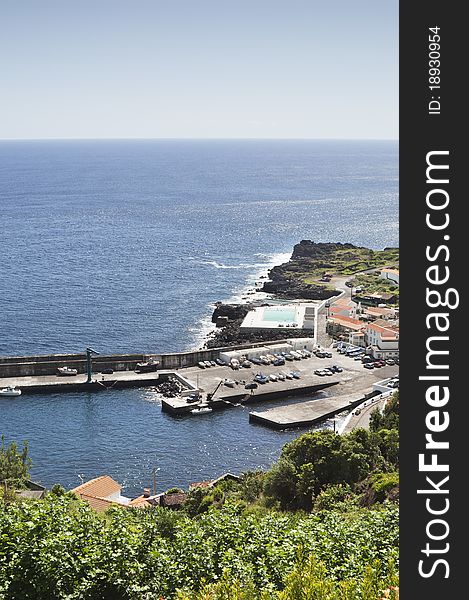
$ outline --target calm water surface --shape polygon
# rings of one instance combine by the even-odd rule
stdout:
[[[260,269],[279,261],[279,253],[288,253],[300,239],[350,242],[375,248],[398,245],[398,151],[397,142],[279,141],[53,141],[49,142],[0,142],[0,199],[2,274],[0,281],[0,355],[44,354],[51,352],[82,352],[88,344],[102,353],[175,351],[200,346],[214,301],[238,297],[255,281]],[[79,474],[87,479],[107,472],[124,484],[126,493],[137,493],[151,481],[151,469],[156,465],[161,486],[181,485],[225,472],[266,466],[277,458],[281,446],[298,432],[278,433],[248,423],[248,409],[242,407],[195,418],[177,419],[164,415],[153,393],[144,389],[58,396],[24,396],[0,401],[0,431],[9,439],[29,439],[35,477],[48,485],[59,482],[68,487],[79,483]]]

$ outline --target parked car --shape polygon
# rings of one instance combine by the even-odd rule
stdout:
[[[260,359],[256,357],[254,357],[249,359],[253,365],[258,365],[262,364]]]
[[[393,366],[395,363],[394,359],[390,358],[385,361],[388,366]]]
[[[363,364],[364,368],[370,369],[373,369],[375,366],[376,365],[372,362],[368,362],[368,363]]]
[[[217,358],[215,362],[216,362],[217,365],[221,366],[225,366],[228,364],[225,361],[220,358]]]
[[[208,368],[212,366],[210,361],[208,360],[204,360],[206,361],[203,361],[206,367]]]
[[[241,365],[242,367],[247,368],[251,368],[251,363],[247,360],[246,360],[241,363]]]
[[[206,366],[204,361],[199,361],[198,364],[199,368],[204,369],[205,369]]]
[[[254,389],[258,388],[258,383],[254,382],[250,382],[252,383],[248,383],[244,386],[245,388],[246,389]]]
[[[113,374],[114,372],[115,371],[111,368],[104,368],[106,369],[102,369],[101,372],[103,374]]]
[[[217,365],[216,361],[212,360],[210,362],[211,366],[217,366]]]

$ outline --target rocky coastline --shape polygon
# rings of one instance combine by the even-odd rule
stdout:
[[[256,291],[267,293],[272,299],[293,300],[326,300],[340,294],[330,282],[332,276],[346,276],[393,261],[398,255],[398,249],[388,248],[381,250],[373,250],[348,243],[316,242],[309,240],[303,240],[294,246],[291,257],[287,262],[272,268],[268,271],[268,277]],[[246,314],[256,306],[269,305],[269,297],[262,304],[250,302],[243,304],[225,304],[217,301],[212,317],[212,322],[217,328],[209,334],[205,347],[209,348],[231,346],[240,344],[305,336],[305,332],[296,330],[241,331],[240,326]]]

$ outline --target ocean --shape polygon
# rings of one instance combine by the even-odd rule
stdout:
[[[378,249],[398,245],[398,143],[394,141],[224,140],[86,140],[82,141],[0,141],[0,198],[2,267],[0,281],[0,355],[18,355],[83,352],[88,345],[103,354],[127,352],[169,352],[201,347],[210,326],[210,317],[215,301],[239,300],[269,266],[285,261],[300,240],[349,242]],[[213,477],[225,472],[267,467],[278,456],[281,446],[299,432],[273,432],[247,423],[248,408],[235,409],[192,419],[175,419],[162,413],[158,400],[146,389],[84,394],[22,397],[0,401],[0,431],[9,440],[29,440],[34,477],[49,486],[58,482],[70,488],[89,478],[108,473],[125,485],[124,492],[137,493],[151,481],[151,470],[158,467],[158,480],[162,488]]]

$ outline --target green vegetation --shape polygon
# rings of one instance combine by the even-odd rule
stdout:
[[[161,509],[139,510],[111,509],[103,517],[84,504],[65,495],[50,494],[44,501],[10,503],[0,511],[0,596],[1,600],[32,599],[100,599],[119,600],[153,598],[157,595],[175,599],[178,590],[185,591],[189,597],[206,584],[214,584],[208,598],[236,598],[230,592],[237,587],[250,594],[245,598],[377,598],[365,592],[374,580],[380,590],[394,584],[397,561],[398,519],[397,508],[391,504],[372,509],[360,508],[345,513],[332,510],[311,514],[270,512],[262,516],[246,513],[235,503],[227,503],[221,511],[213,507],[205,514],[193,519],[184,514]],[[309,596],[296,591],[302,585],[331,591],[327,595]],[[339,595],[339,591],[348,587],[352,590],[349,596]]]
[[[44,500],[16,500],[0,495],[0,600],[28,599],[79,600],[148,600],[156,598],[184,600],[375,600],[386,598],[397,600],[398,538],[398,414],[399,398],[397,392],[382,414],[373,412],[370,431],[359,429],[343,436],[324,430],[304,434],[284,446],[279,461],[267,472],[248,472],[238,480],[222,479],[214,487],[196,488],[190,492],[183,510],[173,511],[163,508],[131,509],[113,508],[99,515],[71,493],[56,485]],[[8,463],[28,464],[26,445],[23,455],[2,445],[3,455],[16,456]]]
[[[374,272],[372,273],[356,274],[352,281],[353,287],[361,287],[364,293],[370,294],[373,293],[390,293],[399,297],[399,286],[389,280],[380,277],[379,272]]]
[[[3,434],[1,438],[0,455],[0,482],[4,487],[15,488],[22,488],[29,477],[29,470],[31,466],[31,460],[28,455],[28,446],[27,442],[23,442],[23,447],[20,452],[15,442],[12,442],[6,447]]]
[[[328,273],[332,275],[343,276],[351,275],[364,270],[387,267],[394,267],[398,268],[399,262],[399,249],[395,248],[382,250],[374,250],[366,248],[354,247],[339,247],[331,247],[326,255],[304,258],[300,261],[296,260],[292,261],[292,265],[296,275],[301,277],[305,283],[317,283],[324,273]],[[301,261],[302,269],[298,268]]]
[[[376,432],[382,429],[391,430],[399,430],[399,391],[396,391],[386,405],[382,415],[378,409],[376,409],[372,412],[370,419],[370,431]]]

